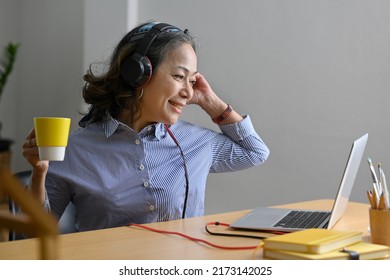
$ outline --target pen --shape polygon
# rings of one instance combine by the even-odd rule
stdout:
[[[378,163],[378,178],[377,176],[378,180],[378,190],[380,194],[383,192],[382,185],[382,176],[381,178],[382,165],[379,161]]]
[[[378,182],[378,193],[381,194],[383,193],[383,178],[381,174],[383,173],[381,163],[378,163],[378,179],[379,177]]]
[[[380,192],[378,191],[380,191],[378,187],[378,182],[379,184],[378,178],[375,171],[374,166],[373,166],[371,158],[367,158],[369,166],[370,169],[373,182],[374,193],[377,202],[378,200],[379,202],[379,198]]]
[[[385,209],[389,209],[390,208],[389,197],[389,191],[388,191],[386,179],[383,169],[381,169],[380,174],[382,185],[382,191],[384,198]]]
[[[374,183],[378,183],[378,178],[374,169],[373,164],[371,158],[367,158],[369,166],[371,173],[372,178],[374,182]]]

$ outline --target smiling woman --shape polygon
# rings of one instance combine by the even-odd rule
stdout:
[[[124,36],[115,49],[106,73],[95,75],[91,68],[84,77],[83,97],[90,106],[89,112],[80,121],[80,129],[70,134],[65,160],[60,162],[39,161],[34,130],[29,133],[23,148],[23,154],[34,169],[29,189],[60,218],[70,200],[76,206],[78,230],[87,230],[176,219],[203,215],[207,176],[211,172],[225,172],[246,169],[260,164],[267,159],[269,152],[268,148],[254,129],[249,116],[237,113],[214,92],[205,78],[197,69],[196,43],[188,31],[165,23],[148,22],[137,27]],[[189,103],[200,106],[219,127],[221,132],[203,128],[178,119]]]

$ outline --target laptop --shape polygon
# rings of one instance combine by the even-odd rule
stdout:
[[[258,207],[254,209],[246,215],[231,224],[231,228],[269,231],[274,231],[291,232],[311,228],[320,228],[331,229],[344,213],[348,202],[366,145],[368,137],[367,133],[353,142],[344,171],[334,203],[331,211],[294,209],[265,207]]]

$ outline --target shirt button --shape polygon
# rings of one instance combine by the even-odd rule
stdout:
[[[139,167],[140,170],[144,170],[144,165],[141,164]]]
[[[149,209],[152,211],[156,208],[152,205],[150,205]]]
[[[143,185],[144,187],[148,187],[149,185],[149,183],[148,182],[144,182]]]
[[[138,145],[142,142],[138,139],[136,139],[135,142],[136,145]]]

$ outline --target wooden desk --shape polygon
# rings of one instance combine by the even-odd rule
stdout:
[[[191,241],[175,235],[167,235],[133,227],[119,227],[108,229],[69,234],[59,236],[59,258],[72,260],[81,259],[146,259],[192,259],[196,260],[207,259],[254,259],[254,250],[224,250],[211,247]],[[241,211],[205,216],[173,221],[148,224],[153,228],[180,232],[198,238],[204,239],[213,243],[226,246],[256,246],[260,240],[253,239],[232,237],[215,236],[207,234],[204,229],[206,223],[217,221],[231,223],[245,214],[250,210]],[[342,230],[357,230],[363,232],[363,239],[369,242],[369,235],[367,231],[368,222],[368,204],[350,202],[345,214],[334,228]],[[38,255],[38,241],[34,238],[25,240],[0,243],[0,259],[36,259]],[[307,209],[316,209],[327,210],[331,209],[332,200],[317,200],[313,201],[277,206]],[[261,258],[263,250],[258,250],[256,258]]]

